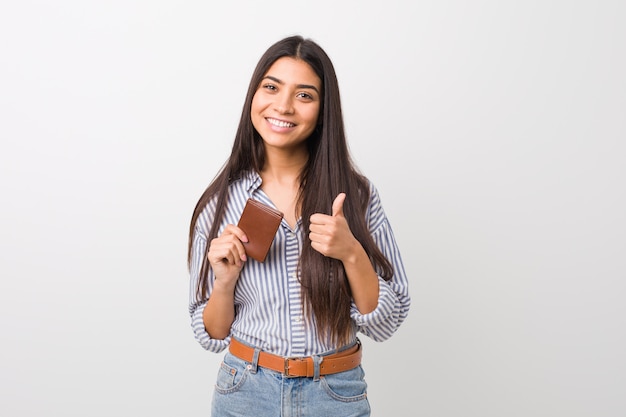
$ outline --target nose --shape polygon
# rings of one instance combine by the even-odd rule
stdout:
[[[293,103],[291,97],[287,94],[281,94],[276,96],[275,107],[274,105],[276,111],[281,114],[292,114],[294,111]]]

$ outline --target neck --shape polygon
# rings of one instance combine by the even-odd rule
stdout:
[[[264,180],[284,182],[289,181],[297,181],[308,159],[308,153],[299,151],[300,152],[277,152],[267,151],[266,153],[265,164],[260,174]]]

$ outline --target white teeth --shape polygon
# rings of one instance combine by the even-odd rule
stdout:
[[[294,127],[295,125],[295,124],[278,120],[270,118],[267,118],[268,122],[275,126],[280,127]]]

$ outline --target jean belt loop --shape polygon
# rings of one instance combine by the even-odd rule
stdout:
[[[316,356],[312,356],[313,361],[314,369],[313,381],[319,381],[320,377],[320,365],[323,361],[323,357],[322,356],[314,355]]]
[[[256,373],[258,368],[258,365],[259,355],[262,349],[256,348],[255,347],[251,365],[251,371],[252,373]]]

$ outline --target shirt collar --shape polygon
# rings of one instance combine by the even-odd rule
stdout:
[[[262,180],[259,174],[255,171],[251,170],[252,171],[247,171],[243,173],[241,179],[246,190],[251,194],[259,188],[262,184]]]

